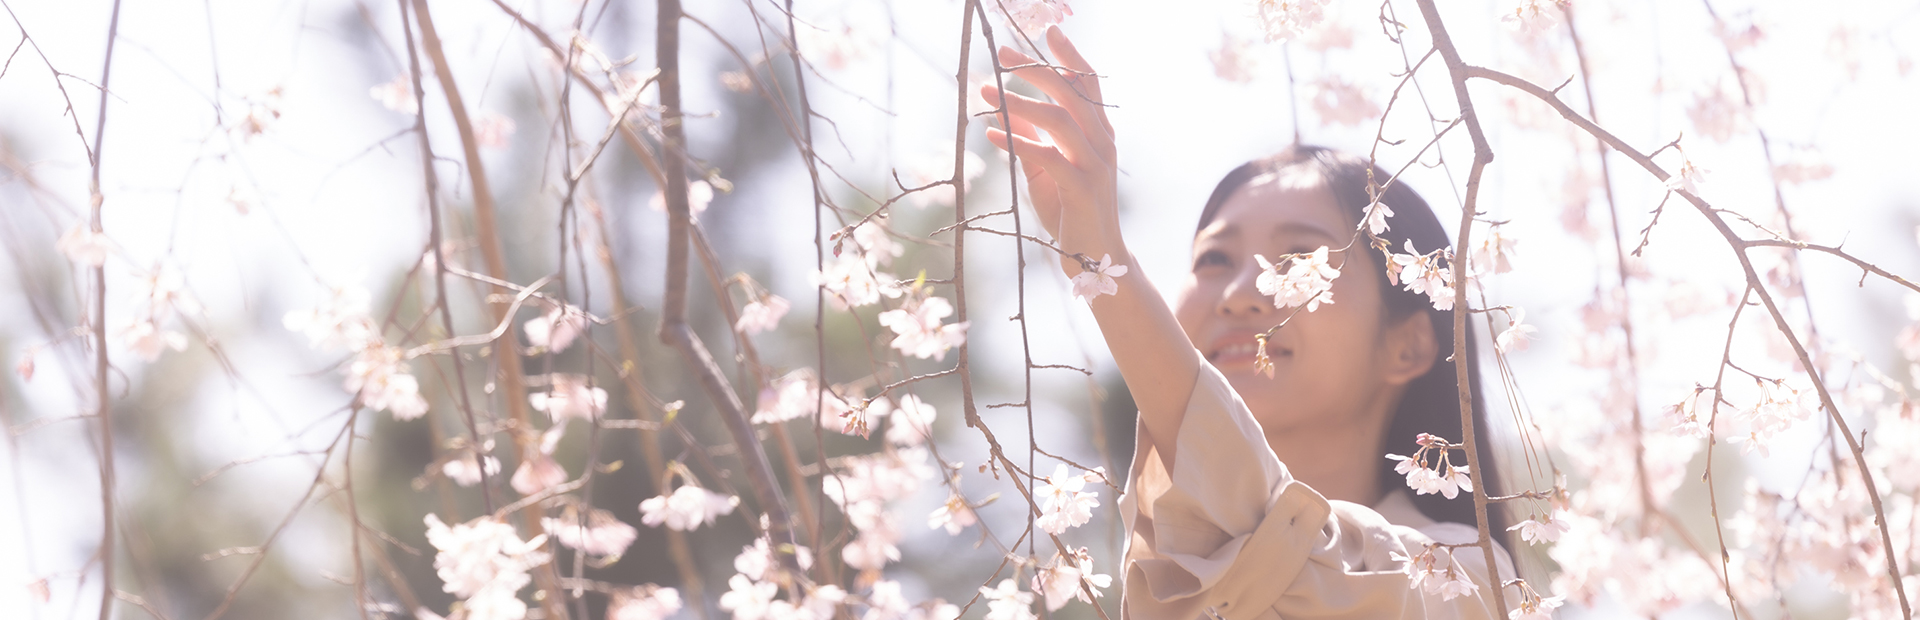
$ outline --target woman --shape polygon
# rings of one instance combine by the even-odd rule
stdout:
[[[1321,149],[1298,147],[1236,169],[1216,188],[1201,216],[1192,270],[1169,306],[1139,269],[1101,268],[1081,279],[1117,285],[1088,301],[1140,411],[1137,450],[1121,512],[1131,535],[1123,568],[1125,616],[1151,619],[1345,617],[1494,618],[1483,551],[1429,547],[1430,543],[1463,544],[1477,539],[1470,500],[1422,496],[1418,507],[1383,453],[1411,454],[1420,431],[1459,440],[1450,312],[1435,312],[1425,297],[1395,287],[1356,229],[1367,216],[1367,162]],[[988,102],[1006,101],[1012,132],[988,129],[989,141],[1020,156],[1036,213],[1065,254],[1104,258],[1102,264],[1133,266],[1117,217],[1113,134],[1092,69],[1055,27],[1045,36],[1064,72],[1004,47],[998,60],[1054,100],[1050,103],[983,86]],[[1339,271],[1312,311],[1279,307],[1258,289],[1262,256],[1311,253],[1325,246],[1327,265]],[[1408,239],[1421,252],[1447,245],[1445,234],[1423,200],[1401,185],[1381,197],[1394,214],[1383,237],[1399,250]],[[1265,347],[1271,378],[1256,372],[1256,336],[1286,319]],[[1504,550],[1495,553],[1502,580],[1514,576]],[[1069,276],[1083,273],[1080,260],[1062,258]]]

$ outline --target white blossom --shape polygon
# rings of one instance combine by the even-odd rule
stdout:
[[[886,434],[887,443],[899,446],[915,446],[922,445],[932,436],[932,425],[936,418],[936,411],[933,406],[925,403],[916,395],[909,394],[901,397],[891,416],[892,421]]]
[[[669,587],[662,587],[648,584],[631,591],[617,591],[612,598],[608,614],[609,620],[664,620],[671,617],[683,608],[683,602],[677,590]]]
[[[881,580],[873,583],[869,592],[865,598],[869,608],[868,612],[861,616],[861,620],[895,620],[900,618],[910,609],[910,604],[902,592],[900,583],[892,580]]]
[[[1697,165],[1690,159],[1684,159],[1680,168],[1667,178],[1666,187],[1670,190],[1687,192],[1698,196],[1698,185],[1703,182],[1710,171]]]
[[[569,478],[566,470],[546,452],[534,452],[524,459],[511,478],[510,484],[513,489],[523,495],[531,495],[566,482]]]
[[[1269,42],[1282,42],[1305,34],[1320,24],[1325,17],[1324,12],[1327,0],[1256,0],[1256,15]]]
[[[553,352],[560,352],[568,348],[575,339],[587,329],[589,321],[586,315],[577,308],[564,304],[550,310],[544,315],[525,322],[522,327],[530,346],[547,349]]]
[[[130,350],[148,362],[154,361],[167,349],[178,351],[184,350],[188,343],[185,334],[160,328],[150,320],[140,320],[120,328],[118,336]]]
[[[663,524],[673,530],[690,531],[702,525],[711,525],[718,516],[731,513],[739,502],[738,498],[717,493],[692,485],[683,485],[669,494],[647,499],[640,503],[643,524],[654,528]]]
[[[1502,15],[1501,23],[1516,32],[1527,35],[1537,35],[1553,28],[1558,22],[1555,13],[1566,0],[1520,0],[1512,10]]]
[[[922,299],[910,300],[900,308],[880,313],[877,317],[878,323],[891,329],[896,335],[891,345],[903,354],[918,358],[943,360],[946,352],[964,342],[968,322],[942,324],[943,319],[953,313],[952,305],[943,297],[929,296]]]
[[[977,517],[962,497],[956,494],[951,496],[947,501],[929,515],[928,523],[929,529],[936,529],[945,528],[950,535],[956,535],[966,527],[973,525],[978,522]]]
[[[1110,255],[1103,254],[1100,262],[1093,269],[1084,271],[1072,277],[1071,281],[1073,294],[1090,302],[1100,294],[1113,295],[1117,294],[1118,286],[1115,278],[1123,276],[1129,271],[1127,265],[1113,265]]]
[[[471,451],[466,451],[462,457],[449,460],[441,466],[441,473],[460,486],[469,487],[482,482],[483,476],[479,462]],[[484,458],[485,466],[485,476],[498,475],[502,468],[501,462],[493,456],[488,456]]]
[[[563,423],[569,417],[591,422],[604,414],[609,396],[604,389],[590,386],[588,376],[572,374],[556,373],[551,376],[551,386],[549,392],[528,394],[529,402],[533,409],[545,412],[557,423]]]
[[[1013,579],[1004,579],[994,588],[980,587],[979,592],[987,600],[989,612],[985,615],[986,620],[1035,620],[1036,616],[1032,612],[1031,607],[1034,597],[1033,593],[1020,591]]]
[[[1507,531],[1519,531],[1523,541],[1538,545],[1557,541],[1568,529],[1567,517],[1563,514],[1556,515],[1550,512],[1544,519],[1537,516],[1510,527]]]
[[[843,310],[877,303],[881,297],[897,298],[904,294],[892,274],[875,271],[864,258],[857,256],[844,256],[826,261],[823,269],[810,275],[810,284],[824,288],[836,308]]]
[[[748,303],[743,307],[735,326],[736,330],[744,334],[753,334],[771,331],[777,328],[779,322],[789,310],[791,306],[789,301],[777,295],[767,294]]]
[[[1496,349],[1502,353],[1513,351],[1524,350],[1533,336],[1538,331],[1535,327],[1524,323],[1525,313],[1523,309],[1517,307],[1512,309],[1509,318],[1509,326],[1498,335],[1495,340]]]
[[[953,180],[955,144],[950,141],[934,141],[918,155],[912,158],[904,172],[907,189],[926,187],[920,191],[907,195],[905,201],[919,208],[934,206],[953,206],[956,194],[954,188],[949,184],[925,187],[934,183]],[[972,151],[961,150],[961,182],[963,191],[970,191],[972,182],[987,171],[985,161]],[[979,84],[970,84],[967,92],[971,93],[969,102],[980,102]]]
[[[1072,15],[1072,11],[1065,0],[1002,0],[990,6],[1001,10],[1008,21],[1027,37],[1039,41],[1047,29],[1063,21],[1066,16]]]
[[[1395,215],[1394,211],[1386,204],[1379,202],[1375,202],[1369,205],[1366,218],[1366,225],[1371,234],[1377,236],[1390,229],[1386,219]]]
[[[521,541],[512,526],[486,515],[448,528],[434,513],[425,517],[428,540],[438,551],[433,564],[444,585],[443,590],[465,599],[466,617],[517,620],[525,616],[526,606],[518,600],[516,593],[530,582],[528,570],[548,562],[549,556],[539,550],[546,540],[544,535]]]
[[[1036,525],[1049,533],[1058,535],[1070,528],[1086,524],[1092,517],[1092,508],[1099,506],[1097,493],[1080,491],[1090,481],[1097,481],[1099,469],[1086,475],[1072,475],[1068,467],[1062,464],[1057,465],[1053,475],[1043,478],[1046,482],[1034,486],[1034,494],[1043,500],[1042,513],[1035,521]]]
[[[867,221],[854,228],[852,236],[870,265],[876,266],[890,263],[894,259],[904,254],[905,248],[900,244],[893,241],[884,227],[873,221]]]
[[[696,180],[688,183],[687,188],[690,218],[695,221],[708,207],[714,196],[714,189],[711,183],[705,180]],[[649,205],[654,211],[663,212],[667,211],[666,197],[663,188],[651,198]]]
[[[1273,296],[1275,306],[1283,308],[1305,305],[1309,312],[1315,311],[1320,304],[1333,304],[1332,281],[1340,276],[1340,271],[1329,264],[1329,247],[1322,246],[1310,254],[1292,259],[1287,270],[1283,274],[1278,266],[1261,255],[1255,254],[1256,263],[1261,267],[1261,273],[1256,279],[1256,288],[1260,293]]]
[[[615,517],[611,512],[600,509],[589,509],[585,516],[585,524],[581,523],[581,518],[570,513],[563,518],[542,518],[542,528],[553,536],[556,541],[567,547],[579,550],[587,555],[608,558],[619,558],[637,538],[637,529]]]
[[[722,610],[731,611],[733,620],[760,620],[767,617],[775,595],[779,592],[779,584],[771,582],[753,582],[743,575],[735,574],[729,581],[730,590],[720,596],[718,603]]]
[[[390,81],[373,87],[369,89],[370,97],[381,103],[384,108],[407,115],[414,115],[419,112],[418,101],[409,75],[401,74]]]
[[[768,580],[767,571],[778,564],[766,538],[758,538],[753,545],[744,546],[742,551],[734,560],[734,566],[737,572],[755,582]],[[803,571],[812,568],[812,554],[808,547],[794,545],[796,566]]]

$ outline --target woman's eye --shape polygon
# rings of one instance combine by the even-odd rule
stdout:
[[[1210,250],[1200,254],[1195,260],[1193,268],[1197,271],[1203,268],[1216,265],[1225,266],[1231,265],[1227,255],[1223,252],[1216,250]]]

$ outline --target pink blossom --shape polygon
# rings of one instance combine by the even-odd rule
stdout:
[[[777,328],[779,322],[789,310],[791,306],[789,301],[777,295],[768,294],[746,304],[741,311],[734,328],[742,334],[753,334],[771,331]]]
[[[479,462],[471,451],[466,451],[461,457],[449,460],[441,466],[441,472],[461,487],[470,487],[482,481],[483,476]],[[485,466],[485,476],[498,475],[502,467],[501,462],[493,456],[488,456],[484,458]]]
[[[1053,475],[1043,478],[1046,482],[1034,486],[1034,495],[1043,501],[1042,513],[1035,521],[1036,525],[1048,532],[1057,535],[1063,533],[1070,528],[1086,524],[1092,517],[1092,509],[1100,504],[1096,493],[1082,491],[1090,476],[1073,476],[1067,466],[1057,465]]]
[[[647,584],[635,589],[618,591],[613,595],[608,614],[610,620],[666,620],[682,609],[683,603],[678,591],[673,588]]]
[[[557,352],[565,350],[588,326],[588,318],[576,308],[564,306],[551,310],[544,315],[525,322],[522,327],[531,346]]]
[[[547,453],[534,453],[522,461],[510,481],[512,488],[523,495],[531,495],[568,481],[568,475],[565,469]]]
[[[1274,304],[1278,307],[1285,308],[1305,305],[1309,312],[1315,311],[1320,304],[1333,304],[1332,281],[1340,276],[1339,270],[1328,264],[1329,248],[1322,246],[1310,254],[1293,258],[1286,272],[1281,274],[1278,266],[1257,253],[1254,258],[1263,271],[1256,279],[1256,289],[1263,294],[1274,296]]]
[[[731,513],[739,502],[737,498],[712,492],[692,485],[684,485],[669,494],[647,499],[640,503],[643,524],[654,528],[664,524],[671,529],[682,531],[691,531],[703,525],[711,525],[718,516]]]
[[[1038,41],[1047,29],[1063,21],[1066,16],[1072,15],[1072,11],[1065,0],[1001,0],[990,6],[1001,10],[1008,22],[1013,25],[1028,38]]]
[[[896,335],[891,345],[903,354],[922,359],[943,359],[948,350],[963,343],[968,323],[942,324],[943,319],[953,313],[952,305],[944,298],[931,296],[918,300],[911,300],[899,308],[880,313],[877,318],[880,324],[890,328]]]
[[[1518,531],[1523,541],[1536,545],[1558,541],[1562,534],[1566,532],[1568,528],[1567,522],[1563,514],[1558,519],[1553,513],[1549,513],[1544,519],[1537,516],[1507,528],[1508,531]]]
[[[1496,337],[1495,344],[1497,350],[1502,353],[1513,351],[1524,350],[1529,342],[1537,331],[1535,327],[1524,323],[1525,313],[1523,309],[1515,307],[1511,311],[1509,318],[1509,326]]]
[[[1256,9],[1257,16],[1268,42],[1282,42],[1305,34],[1320,24],[1325,17],[1324,12],[1327,0],[1257,0]]]
[[[588,385],[590,378],[583,375],[556,373],[551,376],[551,389],[547,392],[530,394],[528,398],[531,408],[545,412],[557,423],[563,423],[569,417],[591,422],[600,417],[606,409],[608,396],[606,390]]]
[[[1126,265],[1113,265],[1110,255],[1103,254],[1100,262],[1094,268],[1073,276],[1071,280],[1073,294],[1090,302],[1100,294],[1113,295],[1117,294],[1118,286],[1115,278],[1123,276],[1129,271]]]
[[[384,108],[407,115],[416,115],[419,111],[418,103],[410,76],[403,73],[390,81],[373,87],[369,90],[370,97],[381,103]]]
[[[986,620],[1033,620],[1037,617],[1032,612],[1031,607],[1034,597],[1033,593],[1020,591],[1013,579],[1004,579],[995,588],[979,587],[980,594],[987,600],[989,612],[985,615]]]
[[[141,320],[125,326],[119,330],[118,335],[130,350],[148,362],[155,361],[167,349],[183,351],[188,344],[186,336],[174,331],[161,329],[150,320]]]
[[[579,550],[587,555],[605,558],[619,558],[637,538],[637,529],[615,517],[611,512],[600,509],[589,509],[583,525],[579,517],[569,514],[563,518],[542,518],[542,528],[553,536],[557,542],[567,547]]]
[[[56,243],[56,248],[71,261],[84,267],[98,267],[104,264],[107,256],[118,247],[102,233],[95,233],[84,223],[66,231]]]
[[[524,618],[526,608],[514,594],[530,582],[529,569],[546,563],[550,557],[539,550],[546,540],[544,535],[525,541],[520,540],[512,526],[486,515],[449,528],[436,515],[428,514],[425,518],[427,539],[438,551],[433,564],[444,585],[443,590],[466,600],[468,618],[482,617],[506,619]]]
[[[956,494],[950,496],[949,500],[930,514],[928,521],[929,529],[936,529],[945,528],[950,535],[957,535],[966,527],[977,524],[977,516],[962,497]]]

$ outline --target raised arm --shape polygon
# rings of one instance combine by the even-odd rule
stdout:
[[[1116,149],[1112,127],[1106,116],[1097,75],[1064,34],[1054,26],[1044,36],[1064,72],[1005,46],[999,50],[999,63],[1049,96],[1050,103],[986,85],[981,93],[989,103],[1003,103],[1010,117],[1011,134],[997,127],[986,130],[992,144],[1013,151],[1022,165],[1036,213],[1061,249],[1097,260],[1110,255],[1113,265],[1128,267],[1117,280],[1117,293],[1093,297],[1090,305],[1115,360],[1139,408],[1143,426],[1168,469],[1176,456],[1174,442],[1197,374],[1205,360],[1188,339],[1165,300],[1137,266],[1120,232],[1116,192]],[[1063,257],[1062,267],[1070,277],[1084,271],[1077,260]]]

